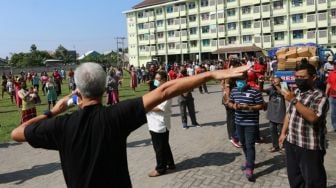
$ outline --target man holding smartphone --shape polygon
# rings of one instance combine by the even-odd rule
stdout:
[[[244,165],[240,169],[244,171],[245,175],[249,181],[254,181],[254,177],[253,173],[255,160],[255,143],[258,138],[259,124],[259,110],[262,110],[264,106],[263,98],[260,91],[253,88],[247,85],[247,75],[246,73],[240,78],[236,79],[236,87],[231,90],[228,107],[235,110],[235,122],[238,135],[241,145],[243,149],[246,161]]]
[[[326,117],[328,109],[328,104],[327,99],[323,92],[313,87],[316,76],[316,72],[315,67],[303,61],[297,68],[295,75],[295,81],[298,88],[294,92],[288,91],[283,91],[282,93],[287,101],[290,103],[287,109],[282,130],[279,139],[279,144],[284,144],[286,152],[287,171],[290,187],[317,187],[321,188],[326,187],[326,172],[324,166],[324,156],[326,152],[325,147]]]

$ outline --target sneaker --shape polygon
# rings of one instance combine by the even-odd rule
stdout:
[[[184,124],[182,124],[183,129],[188,129],[188,128],[187,124],[182,123]]]
[[[250,181],[254,181],[254,179],[253,170],[249,168],[246,168],[244,171],[245,175],[249,182]]]
[[[201,127],[201,125],[197,123],[195,124],[194,124],[191,126],[197,127]]]
[[[147,175],[150,177],[155,177],[163,175],[156,170],[154,170],[152,171]]]
[[[238,140],[234,139],[231,139],[230,141],[235,147],[240,148],[241,148],[241,145]]]

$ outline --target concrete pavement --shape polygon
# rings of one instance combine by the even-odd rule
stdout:
[[[270,153],[266,150],[271,147],[270,143],[261,144],[256,146],[256,164],[255,175],[257,176],[256,183],[248,182],[243,174],[240,170],[240,166],[244,160],[241,149],[236,148],[229,142],[226,130],[225,111],[224,107],[221,103],[221,94],[219,86],[210,86],[209,89],[210,94],[200,94],[196,88],[193,93],[195,100],[198,122],[203,125],[201,128],[193,127],[186,130],[182,129],[180,117],[176,99],[173,100],[172,128],[170,134],[170,143],[176,164],[177,170],[168,174],[154,178],[148,178],[147,173],[155,168],[155,156],[146,124],[131,134],[128,139],[128,162],[132,183],[135,188],[167,187],[235,187],[239,188],[258,187],[289,187],[287,178],[284,155],[280,153]],[[0,145],[0,187],[23,187],[28,188],[65,187],[65,185],[60,165],[59,157],[57,152],[31,148],[27,143],[22,144],[11,142]],[[328,148],[325,162],[328,178],[328,187],[336,187],[336,133],[328,133]],[[261,112],[260,120],[261,128],[261,135],[265,137],[269,142],[267,121],[265,118],[265,112]]]

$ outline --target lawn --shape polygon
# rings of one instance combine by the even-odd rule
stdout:
[[[20,109],[16,105],[11,103],[9,96],[6,92],[2,100],[0,95],[0,143],[6,142],[10,140],[10,134],[13,129],[19,125],[20,121]],[[148,90],[147,84],[141,84],[136,88],[136,92],[132,91],[129,86],[129,76],[127,73],[124,79],[122,86],[119,91],[120,100],[124,100],[144,95]],[[41,104],[37,106],[37,114],[42,114],[48,108],[47,99],[43,94],[40,88],[40,95],[42,102]],[[68,94],[69,92],[67,82],[62,84],[62,94],[59,98]],[[29,88],[32,84],[27,82]],[[105,94],[104,96],[103,102],[105,105]]]

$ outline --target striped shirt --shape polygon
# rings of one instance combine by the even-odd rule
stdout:
[[[305,106],[309,108],[314,111],[319,118],[318,123],[312,124],[305,120],[303,118],[292,103],[288,105],[287,111],[289,118],[287,141],[300,147],[311,150],[325,150],[325,141],[326,121],[326,117],[328,109],[329,108],[327,99],[323,92],[317,89],[311,90],[305,92],[301,92],[297,88],[294,92],[297,100]]]
[[[249,88],[246,89],[241,91],[237,88],[233,88],[230,95],[230,101],[239,104],[255,105],[262,104],[264,103],[263,98],[260,92],[259,91],[249,87]],[[259,111],[239,110],[235,110],[235,122],[237,125],[246,126],[255,126],[259,124]]]

